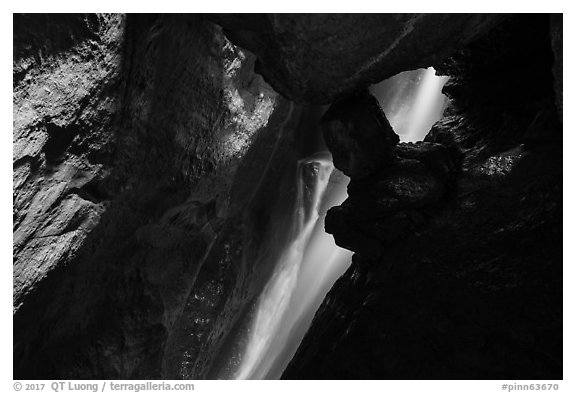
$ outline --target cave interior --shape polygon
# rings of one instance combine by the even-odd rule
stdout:
[[[563,199],[562,14],[13,14],[13,372],[16,379],[205,379],[228,378],[304,379],[563,379]],[[263,293],[303,306],[286,335],[296,339],[262,358],[247,350],[251,344],[246,335]],[[426,124],[422,112],[394,118],[382,102],[426,78],[442,80],[438,117]],[[306,260],[306,250],[287,259],[285,250],[304,249],[301,233],[307,228],[334,243],[334,255],[311,256],[317,267],[302,267],[305,285],[282,279],[283,287],[270,286],[283,260]],[[400,132],[400,121],[425,123],[421,136]],[[322,177],[329,201],[321,202],[315,181]],[[251,358],[261,371],[235,374]],[[295,211],[301,212],[304,221],[294,224]],[[313,284],[317,300],[306,299]],[[270,310],[285,310],[276,302]]]

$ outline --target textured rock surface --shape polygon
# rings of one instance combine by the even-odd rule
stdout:
[[[205,351],[212,352],[203,325],[182,316],[182,311],[204,296],[196,312],[212,324],[223,309],[210,308],[210,294],[203,296],[213,283],[227,281],[227,288],[215,287],[221,302],[231,301],[221,324],[225,329],[258,287],[257,265],[232,264],[233,256],[242,251],[247,229],[256,235],[268,228],[265,220],[252,225],[255,200],[262,215],[274,204],[283,167],[293,158],[289,144],[290,131],[296,124],[300,109],[280,98],[253,71],[254,57],[228,43],[217,26],[194,15],[97,16],[93,15],[15,16],[14,67],[14,378],[138,378],[183,377],[181,365],[198,355],[193,346],[176,345],[173,340],[184,330],[190,336],[200,336]]]
[[[123,18],[118,16],[37,16],[15,16],[14,75],[13,183],[14,191],[13,243],[14,251],[14,300],[15,312],[19,309],[25,297],[54,267],[72,257],[92,229],[96,226],[108,199],[105,191],[99,189],[99,184],[108,169],[113,135],[111,128],[118,105],[118,89],[121,71],[121,53]],[[40,31],[29,30],[31,24],[37,24]]]
[[[328,103],[357,89],[382,80],[402,71],[431,66],[447,56],[457,48],[489,30],[503,16],[484,14],[259,14],[248,17],[241,14],[210,15],[210,18],[225,28],[226,33],[235,44],[250,50],[258,56],[259,61],[257,69],[276,91],[293,100],[320,103]]]
[[[552,76],[553,59],[547,15],[515,16],[435,68],[452,77],[444,89],[452,99],[451,106],[420,145],[397,145],[397,163],[381,171],[382,188],[376,180],[358,183],[353,177],[349,186],[349,198],[343,206],[330,210],[325,229],[334,232],[337,243],[356,251],[352,265],[328,293],[299,349],[282,377],[288,379],[562,379],[562,149],[561,128],[554,103],[557,97]],[[456,158],[447,162],[443,157]]]

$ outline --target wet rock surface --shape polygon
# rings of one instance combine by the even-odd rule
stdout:
[[[435,68],[451,78],[444,91],[453,99],[443,118],[433,127],[423,143],[397,145],[395,162],[371,178],[350,181],[348,201],[328,212],[326,230],[333,233],[338,244],[355,251],[351,268],[339,279],[325,299],[295,356],[282,376],[287,379],[562,379],[562,130],[555,105],[558,94],[551,74],[554,61],[550,43],[548,14],[512,17]]]

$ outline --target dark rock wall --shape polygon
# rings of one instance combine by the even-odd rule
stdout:
[[[550,17],[550,32],[552,43],[552,47],[555,57],[553,70],[554,78],[554,85],[556,101],[555,102],[560,114],[560,120],[562,120],[563,112],[563,14],[552,14]]]
[[[351,267],[328,293],[299,349],[282,378],[293,379],[562,379],[562,130],[555,104],[559,92],[554,90],[553,65],[559,61],[551,49],[549,15],[511,16],[481,39],[475,41],[435,68],[451,78],[444,91],[452,100],[444,118],[435,125],[423,143],[397,145],[395,163],[364,179],[352,178],[348,190],[349,198],[342,206],[329,210],[325,229],[334,234],[337,243],[356,252]],[[552,45],[559,38],[552,34]]]
[[[457,48],[484,33],[504,16],[489,14],[259,14],[248,16],[241,14],[217,14],[208,17],[224,27],[227,35],[237,45],[247,48],[258,56],[257,70],[275,90],[294,101],[326,104],[343,97],[355,90],[383,80],[403,71],[428,67],[443,59]]]
[[[222,325],[231,324],[265,276],[266,268],[244,262],[234,266],[248,236],[246,226],[256,235],[269,229],[267,218],[254,218],[253,211],[265,216],[275,203],[286,166],[295,159],[290,140],[301,109],[276,95],[253,70],[255,58],[226,41],[219,27],[195,15],[15,15],[14,50],[14,378],[136,378],[187,377],[180,370],[181,363],[197,357],[197,347],[174,344],[183,330],[188,336],[203,335],[207,328],[181,316],[211,284],[226,281],[228,286],[218,293],[223,304],[231,297],[235,303],[227,308]],[[224,308],[211,308],[207,297],[196,310],[206,320],[216,319]],[[210,354],[211,343],[205,336],[202,341]]]

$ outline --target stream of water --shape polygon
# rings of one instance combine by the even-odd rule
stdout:
[[[330,153],[323,149],[299,161],[295,178],[297,194],[289,240],[283,247],[272,275],[257,300],[245,335],[246,343],[237,369],[233,374],[233,379],[278,379],[294,354],[325,295],[336,280],[349,266],[352,253],[336,246],[332,237],[324,232],[324,216],[330,207],[341,204],[346,198],[346,189],[349,179],[333,167]],[[422,139],[435,121],[439,120],[447,101],[440,91],[448,78],[436,76],[433,67],[399,74],[370,88],[402,142],[414,142]],[[320,133],[317,126],[312,132]]]

